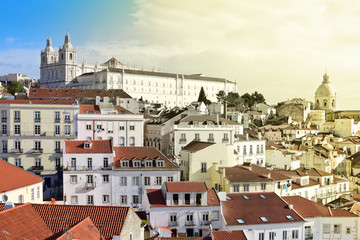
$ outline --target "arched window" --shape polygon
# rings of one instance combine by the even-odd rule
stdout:
[[[69,55],[69,60],[72,60],[73,56],[71,52]]]
[[[327,100],[324,100],[323,102],[323,106],[326,107],[327,105]]]
[[[54,57],[52,55],[51,57],[51,63],[55,62],[54,61]]]
[[[61,60],[65,59],[64,58],[64,54],[62,52],[61,56]]]
[[[320,105],[319,100],[316,100],[317,105]]]
[[[333,108],[334,106],[335,108],[335,100],[332,100],[332,104],[331,102]]]

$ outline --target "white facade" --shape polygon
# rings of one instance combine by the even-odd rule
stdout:
[[[8,200],[7,201],[7,202],[20,203],[29,203],[27,202],[33,203],[37,203],[42,204],[43,202],[43,182],[42,182],[30,185],[20,188],[14,189],[9,191],[3,192],[0,193],[0,203],[3,202],[3,196],[6,195]]]
[[[239,161],[237,164],[249,163],[258,165],[264,167],[266,162],[265,153],[265,143],[266,141],[262,139],[261,134],[262,133],[258,133],[258,137],[257,139],[246,134],[240,137],[234,141],[233,145],[238,157]]]
[[[273,152],[269,153],[267,161],[268,163],[269,164],[277,168],[282,168],[286,170],[294,170],[298,168],[300,168],[300,159],[295,155],[297,154],[286,152],[288,151],[279,150],[275,149]]]

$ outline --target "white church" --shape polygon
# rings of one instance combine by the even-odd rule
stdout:
[[[203,86],[208,99],[212,101],[216,101],[216,94],[221,90],[227,92],[237,92],[237,84],[224,78],[207,77],[202,74],[185,74],[167,73],[159,71],[153,71],[131,68],[121,63],[117,59],[113,58],[102,64],[91,65],[77,62],[77,50],[72,46],[70,36],[67,32],[63,47],[56,51],[52,48],[52,41],[49,36],[45,50],[41,50],[40,80],[40,88],[71,88],[94,89],[122,89],[134,98],[146,100],[153,103],[161,103],[171,108],[177,106],[182,107],[188,105],[192,102],[197,100],[201,88]]]

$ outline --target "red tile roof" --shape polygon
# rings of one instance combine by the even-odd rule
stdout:
[[[0,212],[0,240],[30,239],[28,240],[46,239],[54,234],[52,232],[33,208],[32,208],[30,203],[20,206],[16,207]]]
[[[215,189],[211,188],[208,188],[208,205],[211,206],[218,206],[220,205],[220,201],[216,192]]]
[[[70,153],[74,154],[89,153],[112,153],[112,145],[111,140],[65,140],[65,153],[69,154]],[[87,142],[91,143],[91,147],[89,148],[84,148],[84,143],[85,143]]]
[[[313,217],[326,217],[335,216],[354,217],[356,216],[345,210],[339,209],[332,209],[302,197],[298,196],[284,196],[283,199],[288,203],[293,205],[295,211],[299,213],[302,217],[306,218]],[[342,211],[337,211],[340,210]]]
[[[130,162],[130,167],[132,167],[132,160],[164,160],[164,166],[165,168],[170,167],[178,167],[173,163],[162,153],[155,148],[153,147],[114,147],[115,155],[114,161],[116,167],[121,167],[120,160],[129,160]],[[153,166],[155,166],[155,162],[153,162]]]
[[[296,212],[288,207],[288,204],[283,201],[279,196],[272,192],[264,192],[262,193],[238,193],[228,194],[226,195],[232,199],[230,200],[222,201],[223,213],[227,226],[235,225],[246,225],[261,224],[284,223],[299,222],[304,221]],[[265,217],[270,221],[266,222],[263,222],[260,217]],[[287,219],[288,214],[295,219],[291,220]],[[241,219],[246,223],[239,223],[236,219]],[[244,196],[248,196],[250,198],[245,200]],[[269,211],[269,206],[271,206],[271,211]],[[264,200],[261,195],[265,196]]]
[[[51,104],[64,105],[71,105],[76,104],[76,101],[62,100],[12,100],[0,99],[0,104],[42,104],[47,105]]]
[[[169,192],[205,192],[207,191],[207,187],[205,182],[190,182],[180,181],[178,182],[165,182],[166,191]]]
[[[191,142],[184,147],[183,146],[182,150],[186,150],[192,152],[196,152],[200,150],[204,149],[215,144],[216,143],[209,142],[193,141]]]
[[[82,114],[101,114],[100,109],[98,105],[90,105],[80,104],[79,109],[79,113]],[[119,114],[133,114],[132,112],[120,106],[114,105],[113,107],[117,112]]]
[[[40,216],[49,228],[55,233],[63,232],[68,226],[73,226],[82,221],[88,217],[91,219],[94,225],[98,227],[101,234],[105,239],[112,239],[113,235],[117,236],[120,235],[122,228],[127,216],[130,209],[129,207],[98,206],[67,205],[60,205],[38,204],[32,204],[32,206],[35,210]]]
[[[247,240],[247,239],[243,231],[241,230],[234,230],[232,231],[212,231],[213,240]]]
[[[54,88],[34,88],[29,90],[29,98],[52,98],[56,99],[67,98],[95,98],[96,96],[105,97],[114,97],[127,98],[131,98],[131,96],[129,95],[121,89],[100,90],[98,89],[74,89]]]
[[[40,183],[44,181],[43,179],[33,174],[15,166],[5,161],[1,160],[0,161],[0,193],[5,192],[31,185],[38,183]]]
[[[153,237],[151,238],[146,239],[148,240],[211,240],[211,238],[209,237]]]
[[[70,238],[71,239],[78,239],[95,240],[104,239],[97,228],[88,216],[87,218],[86,218],[82,221],[78,223],[69,230],[56,239],[59,240],[66,240]]]

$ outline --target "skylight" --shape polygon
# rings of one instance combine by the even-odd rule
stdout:
[[[236,219],[239,224],[244,224],[246,222],[242,219]]]
[[[233,199],[229,196],[226,196],[226,200],[231,200]]]
[[[269,220],[265,217],[260,217],[260,219],[264,222],[269,222]]]
[[[260,196],[262,199],[266,199],[267,197],[266,196],[261,194]]]
[[[288,215],[285,217],[289,220],[293,221],[294,219],[295,218],[290,215]]]
[[[249,196],[245,195],[242,197],[247,200],[251,199],[250,198]]]

